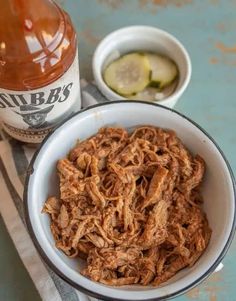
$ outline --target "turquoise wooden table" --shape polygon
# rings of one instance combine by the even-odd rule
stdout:
[[[193,73],[189,87],[175,108],[197,122],[213,136],[227,156],[235,174],[236,171],[236,158],[235,154],[236,136],[236,22],[236,0],[230,0],[134,0],[62,0],[58,2],[70,13],[79,35],[79,48],[81,76],[89,80],[92,80],[91,65],[91,60],[93,52],[98,42],[108,33],[122,26],[139,24],[156,26],[168,31],[181,40],[189,52],[192,61]],[[7,233],[2,220],[0,218],[0,301],[36,301],[40,299],[15,250],[10,238]],[[236,242],[235,239],[223,262],[224,268],[187,294],[175,299],[177,301],[236,301]]]

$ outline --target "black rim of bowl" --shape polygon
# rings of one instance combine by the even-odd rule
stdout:
[[[36,159],[40,151],[51,135],[64,124],[69,120],[78,115],[84,112],[92,109],[97,107],[117,104],[120,103],[126,103],[143,104],[153,106],[176,113],[178,115],[188,121],[196,127],[207,136],[209,140],[211,140],[221,155],[227,167],[230,174],[233,189],[234,193],[234,198],[235,206],[236,208],[236,185],[233,173],[229,163],[224,154],[220,148],[211,136],[200,126],[189,118],[175,110],[155,103],[149,103],[144,101],[128,100],[118,100],[116,101],[110,101],[102,103],[97,104],[81,110],[75,113],[63,121],[50,132],[43,141],[31,160],[28,168],[27,173],[24,190],[23,198],[26,220],[27,227],[34,244],[40,255],[49,267],[59,276],[69,284],[80,291],[91,296],[96,298],[111,301],[109,300],[128,301],[136,301],[133,299],[126,299],[114,298],[106,296],[90,290],[80,285],[73,281],[62,273],[51,261],[43,250],[34,233],[29,214],[28,207],[28,187],[31,174],[34,172],[33,166]],[[230,234],[226,243],[222,251],[216,260],[208,270],[204,274],[194,281],[189,285],[173,293],[162,297],[150,298],[146,298],[139,301],[154,301],[167,300],[179,296],[198,285],[210,275],[216,268],[219,265],[226,254],[230,246],[233,239],[236,228],[236,210],[234,210],[234,215],[232,228]]]

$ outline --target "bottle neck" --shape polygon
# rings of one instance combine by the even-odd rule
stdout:
[[[57,11],[55,7],[55,3],[53,1],[49,0],[3,0],[5,1],[4,6],[3,6],[5,10],[10,11],[12,15],[21,16],[25,14],[35,18],[41,14],[41,12],[46,12],[46,14],[56,14],[57,16]]]
[[[26,56],[25,60],[28,60],[28,54],[33,55],[45,49],[53,42],[55,44],[59,44],[58,37],[58,32],[64,31],[64,29],[59,27],[63,25],[63,16],[59,8],[52,2],[48,0],[5,0],[6,2],[1,8],[4,17],[0,18],[0,36],[2,39],[2,47],[0,47],[0,56],[2,56],[9,60],[19,56],[19,50],[22,56]],[[16,43],[18,43],[18,47],[16,47]]]
[[[69,16],[51,0],[4,0],[4,4],[1,6],[0,23],[0,88],[16,90],[24,90],[33,89],[47,84],[59,77],[66,71],[72,62],[76,51],[76,36]]]

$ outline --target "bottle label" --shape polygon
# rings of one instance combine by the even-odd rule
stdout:
[[[6,132],[13,137],[19,140],[26,142],[39,143],[52,128],[59,122],[66,118],[76,110],[80,110],[81,106],[80,86],[79,77],[79,69],[78,56],[76,52],[75,59],[69,68],[59,79],[48,85],[38,89],[27,91],[14,91],[0,88],[0,119]]]

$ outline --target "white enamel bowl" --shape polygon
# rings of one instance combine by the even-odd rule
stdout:
[[[66,281],[79,290],[103,300],[161,300],[171,298],[185,292],[203,280],[213,272],[224,256],[232,240],[235,229],[235,186],[232,172],[227,161],[219,148],[208,134],[196,124],[176,111],[150,103],[131,101],[116,101],[94,106],[79,112],[61,125],[50,135],[46,139],[34,157],[29,168],[24,194],[27,222],[31,236],[40,254],[49,266]],[[56,163],[58,159],[64,157],[74,145],[77,139],[85,139],[97,132],[99,128],[106,126],[121,126],[127,128],[146,124],[174,129],[183,142],[193,154],[199,154],[205,159],[207,167],[205,179],[203,184],[204,206],[213,232],[209,245],[202,256],[193,267],[184,269],[164,285],[160,287],[140,287],[136,286],[120,287],[113,287],[94,282],[81,275],[78,270],[85,264],[82,260],[68,258],[54,246],[54,242],[49,225],[49,217],[41,212],[44,203],[49,195],[58,194],[58,183],[56,175]]]
[[[117,58],[117,52],[121,55],[134,51],[147,51],[160,53],[173,59],[177,65],[179,70],[179,79],[177,87],[173,93],[161,101],[156,101],[156,103],[169,107],[174,107],[176,103],[188,86],[191,76],[191,63],[189,55],[185,48],[177,38],[165,31],[155,27],[147,26],[137,26],[124,27],[113,32],[106,36],[98,45],[94,53],[92,65],[94,78],[99,89],[106,97],[109,100],[113,100],[126,99],[108,87],[103,78],[103,72],[106,66],[112,61]]]

